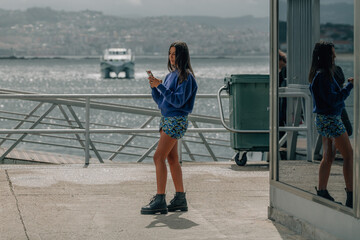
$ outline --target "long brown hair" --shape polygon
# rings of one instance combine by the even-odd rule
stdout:
[[[328,79],[332,80],[333,73],[335,65],[334,60],[333,62],[334,56],[334,51],[333,53],[334,44],[329,42],[321,41],[317,43],[316,43],[313,51],[312,60],[311,66],[308,79],[308,80],[311,84],[315,76],[317,71],[320,71],[325,74]]]
[[[178,84],[180,84],[184,81],[187,80],[188,76],[190,73],[195,77],[192,67],[191,68],[190,57],[188,47],[186,43],[185,42],[181,42],[177,41],[179,42],[174,42],[170,45],[168,54],[169,53],[170,55],[170,51],[171,47],[175,47],[175,66],[171,66],[170,59],[168,59],[168,70],[171,71],[178,70],[179,72],[179,79]]]

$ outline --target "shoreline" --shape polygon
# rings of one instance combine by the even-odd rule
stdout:
[[[354,60],[354,53],[336,53],[336,58],[343,60]]]
[[[101,56],[0,56],[0,60],[55,60],[74,60],[95,59],[100,59]],[[265,57],[269,57],[269,55],[259,54],[243,54],[245,55],[237,56],[219,56],[195,55],[190,58],[195,59],[238,59],[252,57],[250,58]],[[337,59],[344,60],[353,60],[354,58],[354,54],[352,53],[337,53],[336,55]],[[137,56],[137,58],[142,59],[157,59],[166,58],[166,56],[152,55],[139,55],[141,56]]]
[[[68,60],[72,59],[73,60],[94,59],[100,59],[100,56],[0,56],[0,60],[47,60],[51,59],[58,60],[58,59],[63,60]],[[207,56],[197,55],[190,57],[193,59],[237,59],[250,57],[254,58],[258,57],[262,58],[263,57],[269,57],[268,55],[254,54],[255,55],[247,54],[249,55],[233,56]],[[159,59],[166,58],[166,56],[156,55],[143,55],[139,56],[136,56],[136,58],[143,59]]]

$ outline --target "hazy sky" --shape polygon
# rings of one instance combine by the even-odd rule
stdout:
[[[142,16],[177,15],[201,15],[227,17],[236,17],[246,15],[252,15],[258,17],[262,17],[269,16],[269,0],[1,0],[0,8],[18,10],[23,10],[32,7],[50,7],[55,10],[78,11],[87,9],[100,11],[106,14],[121,16]],[[352,3],[354,0],[321,0],[321,3],[343,2]]]

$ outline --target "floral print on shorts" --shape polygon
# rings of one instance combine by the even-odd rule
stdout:
[[[340,136],[344,133],[346,132],[345,126],[344,125],[341,119],[341,116],[333,115],[325,115],[317,114],[315,121],[315,123],[318,133],[322,136],[329,138],[335,138]]]
[[[162,129],[167,135],[173,138],[179,139],[183,137],[187,129],[188,125],[188,117],[186,116],[182,116],[166,117],[162,116],[160,120],[160,130]]]

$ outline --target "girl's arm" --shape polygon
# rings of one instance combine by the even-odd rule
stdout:
[[[335,106],[335,107],[340,104],[349,96],[350,92],[353,87],[353,84],[349,82],[346,86],[339,91],[338,86],[335,82],[331,82],[322,76],[319,76],[318,83],[320,87],[320,97],[331,106]]]
[[[161,93],[157,90],[158,89],[154,87],[153,89],[152,87],[152,96],[153,100],[157,103],[155,104],[159,104],[160,94]]]
[[[190,73],[188,77],[188,78],[179,85],[178,84],[177,88],[173,91],[167,88],[162,84],[158,84],[157,88],[162,94],[167,102],[173,106],[177,108],[181,108],[188,100],[192,95],[193,93],[197,88],[197,86],[194,78]]]
[[[153,76],[149,76],[148,80],[149,80],[150,87],[152,88],[152,96],[154,100],[157,104],[159,104],[160,94],[160,93],[157,89],[156,87],[163,82],[161,81],[163,80],[158,79]]]

